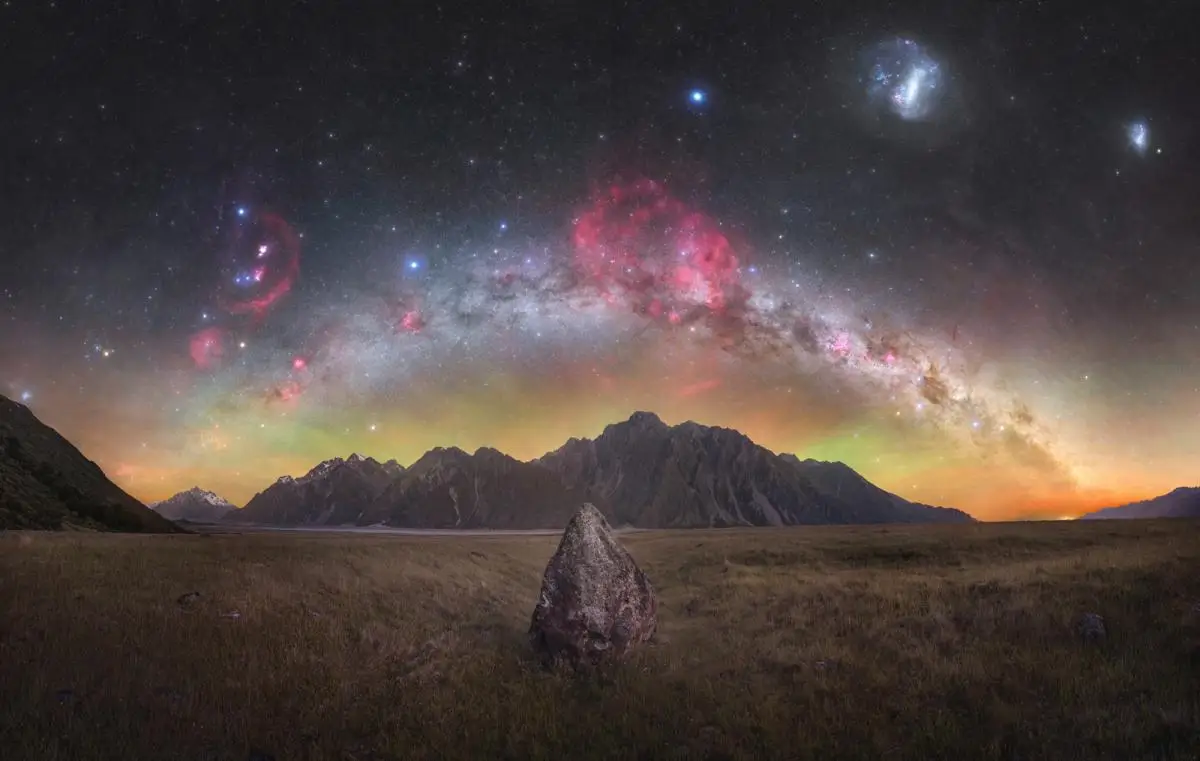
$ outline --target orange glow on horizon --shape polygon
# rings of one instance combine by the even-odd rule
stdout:
[[[785,372],[748,371],[734,360],[713,354],[665,359],[651,352],[624,349],[585,362],[561,363],[531,373],[522,368],[465,366],[441,379],[422,378],[392,398],[335,404],[303,395],[287,406],[256,393],[216,400],[204,413],[171,428],[154,424],[142,407],[95,406],[79,410],[55,409],[43,420],[56,427],[133,496],[154,502],[196,485],[241,505],[282,475],[300,475],[324,459],[356,453],[409,465],[434,446],[456,446],[470,452],[487,445],[524,461],[539,457],[574,437],[594,437],[639,409],[654,412],[670,425],[688,421],[735,429],[774,452],[847,463],[875,485],[915,502],[963,509],[980,520],[1053,519],[1156,496],[1182,484],[1179,473],[1167,468],[1151,475],[1125,470],[1105,483],[1079,483],[1068,464],[1037,442],[996,440],[986,445],[966,446],[954,434],[884,402],[860,398],[846,388],[821,386]]]

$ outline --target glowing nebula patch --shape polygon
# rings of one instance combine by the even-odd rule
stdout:
[[[1130,147],[1136,152],[1143,155],[1149,147],[1150,135],[1149,129],[1146,123],[1142,121],[1138,121],[1128,125],[1126,132]]]
[[[731,244],[712,220],[669,195],[660,183],[645,179],[625,185],[614,185],[594,197],[590,208],[577,219],[573,232],[576,266],[589,282],[607,294],[619,293],[632,298],[635,311],[676,325],[681,321],[680,315],[695,313],[697,309],[718,312],[745,301],[749,294],[740,282],[739,262]]]
[[[235,290],[223,300],[223,307],[231,314],[248,314],[261,317],[290,291],[299,272],[299,239],[283,217],[269,213],[262,213],[239,230],[234,243],[233,257],[236,264],[243,266],[231,280]]]
[[[224,354],[224,332],[219,328],[213,327],[201,330],[192,335],[189,342],[189,353],[196,367],[200,369],[210,369],[219,363]]]
[[[882,106],[903,120],[918,121],[929,118],[933,113],[943,87],[943,66],[913,39],[897,38],[877,44],[868,50],[864,61],[866,72],[864,79],[868,96],[872,103]]]

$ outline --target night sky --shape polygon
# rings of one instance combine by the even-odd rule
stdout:
[[[139,499],[155,500],[196,484],[241,503],[279,476],[352,451],[409,464],[431,446],[493,447],[529,459],[645,408],[666,419],[734,427],[772,450],[846,462],[874,482],[909,499],[962,508],[981,518],[1060,517],[1196,483],[1200,435],[1200,105],[1196,51],[1188,3],[703,3],[356,4],[221,2],[38,4],[13,1],[0,5],[5,80],[0,135],[0,393],[25,402]]]

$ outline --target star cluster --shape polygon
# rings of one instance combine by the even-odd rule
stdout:
[[[437,6],[355,12],[306,5],[266,19],[253,8],[182,7],[161,18],[99,8],[71,15],[56,7],[0,10],[16,59],[38,71],[14,92],[0,139],[8,212],[0,223],[0,392],[29,404],[138,497],[155,500],[196,484],[242,502],[277,477],[353,451],[410,462],[431,446],[491,447],[534,458],[573,436],[590,436],[636,409],[735,428],[774,450],[846,462],[873,481],[910,499],[964,508],[983,518],[1056,516],[1165,491],[1194,479],[1193,453],[1200,448],[1200,314],[1195,195],[1191,45],[1183,20],[1024,4],[964,3],[936,16],[901,18],[837,8],[816,19],[770,3],[729,17],[716,8],[547,11],[528,18],[497,9],[455,20]],[[389,30],[419,30],[402,46]]]

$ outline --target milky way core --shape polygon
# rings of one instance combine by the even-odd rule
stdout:
[[[836,430],[844,408],[883,410],[914,453],[933,440],[1041,482],[1069,483],[1075,477],[1060,460],[1052,436],[1023,400],[986,372],[975,370],[955,331],[932,332],[907,320],[899,310],[873,318],[849,294],[770,265],[749,269],[716,220],[677,199],[662,182],[644,178],[598,190],[571,221],[569,240],[540,245],[538,257],[520,249],[494,255],[483,266],[466,250],[417,281],[404,278],[363,285],[343,297],[286,317],[275,314],[282,331],[242,329],[258,360],[230,362],[230,341],[219,327],[205,328],[192,338],[190,352],[196,368],[209,371],[209,404],[191,403],[196,426],[202,419],[261,420],[265,426],[326,419],[334,409],[374,410],[360,424],[375,438],[390,430],[404,440],[413,420],[449,403],[459,405],[481,394],[540,394],[544,405],[554,397],[545,383],[587,395],[595,401],[586,418],[598,421],[641,407],[718,422],[739,409],[740,427],[760,436],[797,437],[802,453],[830,435],[856,440],[853,429]],[[534,407],[495,401],[479,420],[507,420],[516,431],[547,425]],[[801,426],[747,412],[767,398],[796,404]],[[553,443],[550,431],[517,455],[534,456]],[[207,428],[198,446],[212,454],[213,442],[229,440]],[[275,302],[267,295],[249,300],[261,315]],[[523,427],[501,410],[520,408],[526,419]],[[525,377],[522,369],[537,361],[542,377]],[[688,415],[702,403],[718,415]],[[813,405],[833,415],[826,423],[809,408]]]

